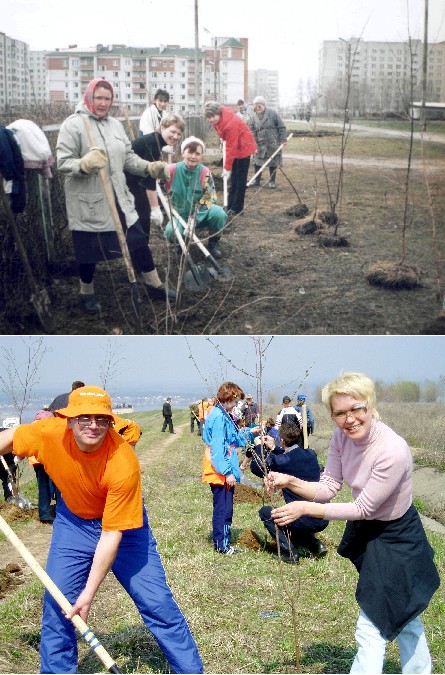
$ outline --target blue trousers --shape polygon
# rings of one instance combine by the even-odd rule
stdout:
[[[234,487],[229,489],[224,485],[210,484],[213,496],[213,513],[212,524],[214,549],[217,551],[224,551],[230,546],[231,528],[233,513]]]
[[[178,673],[203,673],[203,665],[186,620],[176,602],[167,583],[165,573],[144,508],[143,527],[124,532],[112,570],[118,580],[133,600],[145,624],[156,639],[173,672]],[[75,516],[61,499],[58,504],[46,571],[72,604],[84,588],[89,573],[97,544],[102,531],[100,519],[86,520]],[[58,605],[45,590],[40,651],[42,673],[76,673],[78,655],[75,629],[73,623],[65,618]]]

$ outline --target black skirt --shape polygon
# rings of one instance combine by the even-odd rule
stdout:
[[[76,259],[79,264],[89,264],[121,257],[121,251],[116,232],[110,231],[97,233],[80,231],[72,231],[72,236],[75,255]]]
[[[428,542],[416,508],[412,505],[401,518],[391,521],[348,521],[338,549],[339,554],[351,560],[359,572],[359,578],[356,591],[356,599],[361,608],[379,630],[385,640],[393,640],[407,624],[423,612],[440,584],[440,579],[433,560],[434,552]]]

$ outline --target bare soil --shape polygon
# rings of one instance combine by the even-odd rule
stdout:
[[[167,312],[163,302],[151,302],[141,284],[140,320],[136,319],[132,304],[130,287],[122,260],[99,264],[95,279],[96,295],[103,307],[100,316],[85,315],[79,304],[77,275],[73,261],[54,266],[49,287],[53,325],[47,332],[61,334],[412,334],[430,333],[444,334],[445,318],[441,313],[441,291],[445,245],[442,224],[445,211],[444,162],[430,161],[427,166],[431,201],[427,196],[423,171],[418,162],[412,170],[404,240],[404,184],[406,173],[400,162],[366,159],[345,161],[343,196],[337,210],[339,217],[338,235],[346,241],[346,246],[323,245],[321,234],[333,235],[335,226],[326,225],[310,234],[302,234],[298,219],[288,212],[303,202],[312,214],[314,209],[325,210],[330,203],[325,174],[329,177],[331,197],[335,194],[339,168],[337,158],[326,158],[325,165],[297,155],[285,155],[283,171],[277,174],[277,190],[270,190],[265,179],[260,187],[247,190],[244,212],[231,221],[221,237],[222,263],[230,269],[232,280],[212,279],[205,290],[195,293],[182,288],[181,300]],[[387,261],[398,264],[405,250],[404,264],[414,269],[421,282],[415,288],[395,290],[369,284],[365,276],[370,265]],[[0,330],[3,334],[44,333],[30,301],[19,305],[0,319]],[[172,245],[152,235],[151,245],[161,278],[168,277],[172,286],[177,285],[179,260]],[[203,255],[192,246],[191,252],[194,262],[203,261]],[[216,177],[220,170],[209,160],[213,172]]]

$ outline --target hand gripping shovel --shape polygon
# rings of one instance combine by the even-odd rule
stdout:
[[[8,476],[9,486],[12,493],[12,497],[8,498],[8,501],[15,504],[19,508],[23,510],[27,510],[31,509],[32,505],[28,498],[20,493],[16,482],[14,477],[3,455],[1,455],[0,458],[5,470],[6,470]]]
[[[4,519],[0,515],[0,529],[42,582],[44,586],[65,613],[71,610],[72,606],[49,576],[43,569],[31,553],[17,536]],[[91,630],[79,615],[75,615],[71,620],[83,638],[95,653],[110,673],[120,673],[122,672]]]
[[[172,212],[166,198],[157,182],[157,194],[172,225],[174,233],[184,255],[189,268],[184,275],[184,285],[187,290],[194,291],[200,291],[206,289],[211,279],[211,275],[206,267],[201,265],[196,265],[193,261],[177,225],[175,217],[173,217]]]
[[[126,239],[117,209],[113,193],[105,169],[102,168],[98,170],[104,192],[112,217],[123,256],[128,278],[131,286],[131,291],[133,308],[137,319],[140,323],[140,297],[135,274]],[[90,146],[94,146],[94,139],[90,120],[88,115],[82,115],[88,139]]]

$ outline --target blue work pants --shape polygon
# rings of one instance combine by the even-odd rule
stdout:
[[[117,555],[112,567],[113,573],[133,600],[145,624],[156,639],[173,672],[178,673],[203,673],[203,665],[186,620],[176,602],[167,583],[165,573],[144,508],[143,527],[124,531]],[[76,601],[87,581],[96,547],[102,531],[100,519],[86,520],[75,516],[61,499],[58,505],[47,565],[48,574],[72,604]],[[77,645],[74,624],[65,618],[58,605],[46,590],[44,600],[40,655],[42,673],[77,673]]]
[[[210,484],[213,496],[213,512],[212,525],[214,550],[224,552],[230,546],[231,528],[233,515],[234,487],[228,489],[226,485],[222,485]]]

